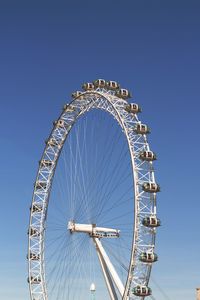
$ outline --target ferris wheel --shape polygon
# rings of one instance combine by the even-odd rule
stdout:
[[[155,244],[156,228],[162,224],[156,215],[156,195],[161,190],[155,179],[153,163],[156,159],[156,155],[151,149],[146,138],[150,131],[149,127],[139,121],[137,114],[141,112],[139,104],[127,102],[131,95],[129,91],[121,88],[117,82],[99,79],[91,83],[85,83],[82,91],[78,91],[72,94],[72,101],[64,106],[63,111],[54,125],[46,144],[39,166],[34,188],[32,203],[30,210],[30,221],[28,233],[28,280],[31,300],[84,300],[89,299],[89,283],[95,282],[96,288],[96,299],[127,300],[143,299],[152,294],[149,282],[152,265],[158,258],[155,252]]]

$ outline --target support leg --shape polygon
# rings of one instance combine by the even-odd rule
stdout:
[[[121,296],[122,297],[123,297],[124,291],[124,287],[114,267],[111,262],[102,245],[99,239],[97,238],[93,238],[95,244],[97,249],[97,252],[99,252],[107,269],[110,273],[109,276],[111,276],[113,281],[117,288]]]

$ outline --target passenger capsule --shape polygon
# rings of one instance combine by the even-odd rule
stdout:
[[[107,88],[112,90],[116,90],[120,88],[120,85],[115,81],[108,81],[106,84]]]
[[[131,93],[126,89],[119,89],[121,90],[117,90],[115,94],[116,96],[120,98],[125,99],[131,98]]]
[[[38,213],[42,211],[42,206],[37,203],[33,203],[32,208],[32,212],[34,213]]]
[[[153,161],[157,159],[156,156],[156,154],[152,151],[144,151],[140,153],[139,158],[144,161]]]
[[[75,99],[81,96],[82,94],[82,92],[81,91],[77,91],[73,93],[72,94],[72,98]]]
[[[34,284],[38,284],[41,283],[41,278],[39,276],[33,277],[35,276],[31,276],[31,277],[27,279],[28,283]]]
[[[45,181],[37,181],[35,185],[36,190],[46,189],[47,185],[47,182]]]
[[[148,296],[152,294],[152,291],[149,287],[141,285],[139,285],[132,289],[134,295],[137,296],[144,296],[142,297]]]
[[[39,236],[40,234],[40,232],[36,229],[32,227],[30,230],[30,236],[34,237],[35,236]],[[29,230],[28,233],[29,235]]]
[[[71,105],[67,104],[63,106],[64,113],[65,112],[74,112],[75,110],[75,108]]]
[[[31,252],[29,256],[27,254],[27,258],[31,260],[39,260],[40,259],[40,255],[38,254],[33,253]]]
[[[46,141],[46,143],[47,145],[53,147],[57,147],[55,146],[60,147],[61,146],[58,141],[53,138],[50,138],[50,139]]]
[[[92,83],[84,83],[82,86],[82,88],[86,91],[88,91],[89,89],[89,91],[94,89],[94,84]]]
[[[54,121],[54,126],[56,126],[58,128],[63,128],[67,127],[67,126],[64,120],[59,119],[59,120]]]
[[[153,216],[146,217],[142,220],[142,224],[146,227],[150,227],[152,228],[161,226],[161,223],[160,218],[159,220],[156,216],[152,215]]]
[[[39,162],[41,167],[51,167],[53,165],[53,161],[48,160],[44,159]]]
[[[140,113],[142,111],[139,105],[135,103],[130,103],[132,104],[127,105],[125,108],[126,111],[130,113],[137,114],[135,113]]]
[[[141,262],[148,263],[152,263],[157,261],[158,259],[158,258],[157,254],[150,252],[142,252],[139,257],[139,259]]]
[[[138,124],[134,127],[134,131],[139,134],[146,134],[150,133],[150,130],[148,126],[144,124]]]
[[[106,86],[106,81],[103,79],[98,79],[93,82],[93,83],[95,87],[105,88],[104,87]]]
[[[143,190],[144,191],[150,193],[155,193],[160,192],[160,187],[157,183],[149,182],[145,182],[145,184],[144,182],[142,186]]]

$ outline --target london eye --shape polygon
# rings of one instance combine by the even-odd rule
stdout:
[[[139,120],[138,115],[142,112],[139,104],[130,102],[131,94],[127,89],[121,88],[117,82],[98,79],[93,82],[83,84],[83,90],[72,93],[72,100],[64,106],[59,118],[53,123],[53,128],[46,142],[39,166],[35,183],[30,211],[30,220],[28,234],[28,280],[31,300],[84,300],[89,299],[89,288],[92,281],[96,285],[96,299],[127,300],[136,300],[151,296],[152,292],[149,283],[152,266],[158,259],[155,249],[156,230],[161,224],[156,212],[156,200],[160,187],[155,178],[154,165],[156,154],[151,148],[147,138],[150,133],[150,128]]]

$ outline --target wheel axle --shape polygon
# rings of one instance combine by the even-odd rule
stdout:
[[[120,235],[120,230],[109,228],[101,227],[97,227],[96,224],[82,224],[76,223],[73,221],[69,221],[68,223],[68,227],[67,227],[70,232],[71,233],[78,232],[85,233],[89,234],[90,237],[103,238],[118,238]]]

